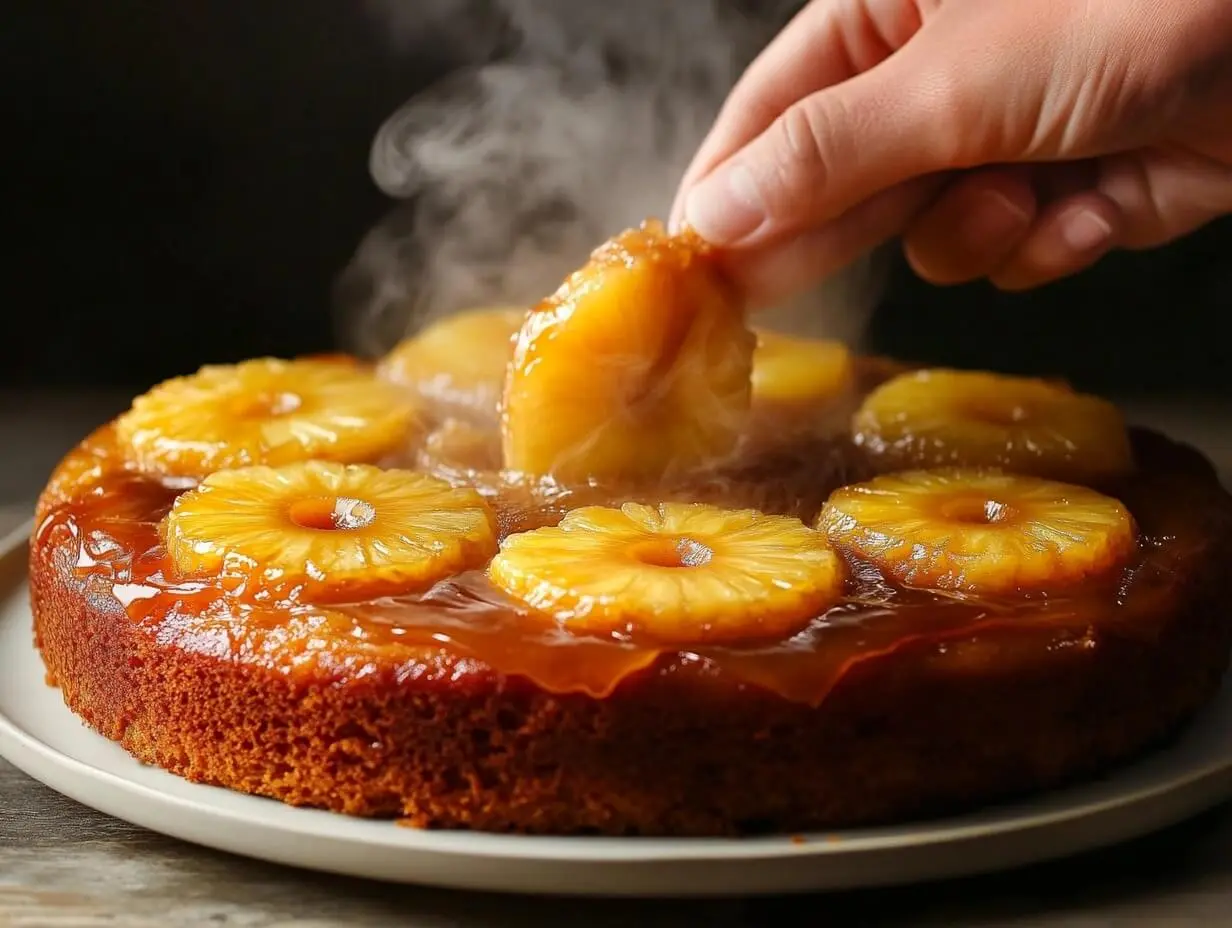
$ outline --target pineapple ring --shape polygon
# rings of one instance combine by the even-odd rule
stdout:
[[[1043,380],[982,372],[939,369],[910,372],[893,378],[871,392],[853,418],[853,439],[890,469],[947,466],[990,467],[1038,476],[1082,482],[1126,471],[1132,466],[1132,452],[1124,420],[1116,406],[1098,397],[1075,392],[1066,386]]]
[[[508,366],[513,356],[514,339],[528,314],[524,307],[498,307],[467,310],[433,322],[417,335],[398,344],[377,365],[377,376],[412,389],[432,402],[477,413],[484,418],[494,419]]]
[[[834,491],[819,517],[818,526],[836,547],[870,563],[904,586],[959,592],[997,594],[1060,588],[1121,566],[1136,546],[1136,530],[1131,514],[1121,502],[1087,488],[1032,477],[969,469],[945,469],[885,475]]]
[[[796,404],[813,404],[842,398],[854,386],[855,366],[848,346],[838,341],[798,337],[763,329],[754,329],[757,341],[753,357],[752,378],[753,403]]]
[[[529,314],[519,334],[502,399],[502,451],[506,469],[575,483],[592,478],[621,481],[650,480],[725,457],[735,448],[750,405],[754,336],[745,325],[743,306],[711,261],[706,245],[692,233],[669,237],[658,223],[624,232],[595,251],[589,262]]]
[[[763,514],[754,510],[728,510],[700,504],[662,503],[655,507],[628,502],[619,508],[592,506],[573,510],[557,525],[508,536],[488,569],[490,578],[499,588],[537,611],[554,615],[565,627],[590,633],[639,635],[662,643],[721,642],[785,637],[796,632],[840,598],[844,580],[843,564],[822,535],[792,517]]]
[[[273,596],[289,595],[309,602],[340,602],[418,591],[459,572],[481,567],[497,549],[495,519],[486,502],[472,489],[459,488],[417,472],[313,461],[273,468],[262,466],[214,472],[196,488],[179,496],[162,524],[162,536],[175,569],[180,575],[221,577],[228,588]]]
[[[133,401],[132,408],[116,421],[116,432],[142,470],[171,476],[200,478],[216,470],[261,464],[275,466],[314,458],[348,463],[373,461],[404,446],[414,420],[414,406],[397,388],[378,380],[364,369],[330,360],[285,360],[261,358],[234,365],[209,365],[192,375],[167,380]]]

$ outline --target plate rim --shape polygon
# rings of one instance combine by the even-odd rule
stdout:
[[[874,853],[911,845],[951,844],[1055,826],[1110,813],[1192,787],[1227,774],[1232,796],[1232,755],[1226,761],[1211,763],[1164,783],[1138,788],[1103,799],[1019,818],[1012,816],[1013,806],[1004,806],[1008,814],[993,821],[950,826],[947,819],[886,828],[841,830],[749,838],[620,838],[608,837],[492,834],[480,832],[440,832],[399,826],[369,838],[350,835],[333,835],[341,840],[467,856],[506,856],[493,851],[443,846],[418,847],[406,838],[462,834],[474,842],[516,845],[520,850],[559,844],[590,848],[580,860],[602,861],[610,857],[594,851],[639,846],[638,860],[702,861],[733,858],[766,860],[812,854]],[[139,797],[220,817],[236,824],[251,826],[254,822],[236,810],[215,806],[204,800],[169,793],[65,754],[19,725],[0,709],[0,746],[6,738],[45,760]],[[263,820],[262,825],[290,837],[319,837],[319,829]],[[560,859],[560,851],[538,854],[521,852],[517,855],[545,861]],[[288,811],[333,816],[328,811],[285,806]],[[276,801],[226,790],[235,797],[264,802]],[[82,735],[103,740],[101,735],[83,726]],[[190,782],[189,786],[216,791],[224,788]],[[384,825],[384,821],[352,819],[352,823]],[[1044,795],[1057,799],[1064,791],[1053,791]]]
[[[390,822],[340,817],[347,825],[331,833],[328,823],[340,821],[336,812],[290,807],[271,800],[177,778],[188,789],[206,791],[200,797],[167,791],[65,753],[18,723],[0,706],[0,755],[35,779],[89,807],[130,822],[134,819],[112,810],[124,800],[145,802],[171,812],[187,813],[283,839],[326,839],[338,845],[492,863],[516,860],[521,866],[565,863],[577,867],[765,863],[807,859],[861,858],[920,852],[931,847],[959,848],[1087,823],[1091,832],[1113,832],[1098,838],[1073,840],[1035,853],[1021,863],[1040,861],[1131,839],[1217,806],[1232,796],[1232,744],[1222,756],[1170,775],[1150,770],[1144,783],[1132,783],[1142,763],[1164,764],[1171,749],[1166,747],[1102,778],[960,816],[885,827],[744,838],[664,838],[521,835],[419,830]],[[35,520],[0,538],[0,603],[28,589],[25,557]],[[82,797],[84,790],[64,787],[65,777],[84,783],[99,783],[122,801],[99,803]],[[235,845],[185,837],[183,832],[134,823],[194,843],[250,857],[278,858],[235,850]],[[274,817],[245,815],[245,809],[208,801],[213,790],[226,794],[228,802],[264,803]],[[955,876],[1013,865],[994,862],[945,869],[939,876]],[[1148,822],[1107,828],[1119,813],[1127,815],[1137,807]],[[97,739],[120,752],[123,748],[89,728],[74,715],[84,738]],[[652,895],[731,895],[719,886],[709,891],[658,892]],[[331,869],[283,858],[279,862],[316,870]],[[1131,787],[1115,790],[1116,779],[1130,780]],[[1039,812],[1031,807],[1040,802],[1052,806]],[[436,880],[436,885],[475,885]],[[365,875],[344,867],[333,872]],[[796,890],[777,888],[773,892],[810,891],[805,887]],[[1170,803],[1181,808],[1159,814]],[[45,777],[43,766],[59,772]],[[877,885],[865,879],[854,885]],[[641,895],[635,890],[620,895]]]

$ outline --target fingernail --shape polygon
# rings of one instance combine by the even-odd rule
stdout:
[[[1112,236],[1112,228],[1106,220],[1095,212],[1085,209],[1079,209],[1062,219],[1061,235],[1068,247],[1077,252],[1082,253],[1094,251],[1106,245]]]
[[[736,164],[724,168],[702,181],[687,195],[684,211],[685,221],[707,241],[717,245],[730,245],[748,237],[764,223],[766,218],[765,209],[752,173],[746,166]]]
[[[1018,236],[1030,222],[1031,215],[1019,205],[999,191],[985,190],[979,196],[979,200],[969,210],[963,233],[969,244],[977,246],[1001,242]]]
[[[991,190],[985,194],[998,211],[1004,215],[1017,225],[1027,224],[1031,218],[1030,213],[1012,199],[999,191]]]

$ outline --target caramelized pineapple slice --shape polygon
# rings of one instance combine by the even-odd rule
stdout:
[[[669,238],[656,222],[618,236],[595,251],[589,262],[529,315],[519,335],[503,395],[502,432],[504,464],[508,469],[575,482],[591,478],[624,481],[658,478],[669,472],[683,472],[727,455],[735,445],[749,408],[754,336],[745,326],[741,304],[714,266],[707,247],[692,233]]]
[[[756,447],[773,447],[804,438],[818,438],[836,435],[845,431],[857,402],[855,363],[849,348],[837,341],[793,336],[768,330],[754,329],[758,344],[753,357],[751,413],[748,432]]]
[[[822,408],[847,396],[853,387],[855,371],[851,351],[838,341],[799,337],[762,329],[754,329],[757,341],[753,358],[752,379],[752,395],[754,404],[770,404],[811,408]]]
[[[138,398],[116,422],[116,436],[141,469],[170,476],[200,478],[216,470],[258,464],[276,465],[311,459],[361,463],[374,461],[405,446],[414,421],[414,409],[403,393],[360,367],[331,360],[301,360],[255,359],[235,365],[205,366],[194,375],[168,380]]]
[[[167,553],[181,576],[219,578],[233,591],[313,602],[354,601],[421,590],[458,572],[481,567],[496,550],[496,521],[486,502],[473,490],[458,488],[421,473],[315,461],[274,468],[261,466],[216,472],[177,499],[161,526]]]
[[[1132,467],[1132,454],[1125,422],[1116,407],[1103,399],[1077,392],[1054,382],[982,372],[938,369],[913,372],[897,376],[870,393],[853,419],[853,437],[886,469],[945,466],[995,467],[1015,472],[1082,482],[1114,475]]]
[[[568,628],[596,634],[630,634],[665,643],[727,642],[782,637],[797,631],[840,598],[844,576],[841,562],[822,535],[793,518],[763,514],[754,510],[728,510],[700,504],[663,503],[656,507],[626,502],[621,508],[585,507],[569,512],[558,525],[509,536],[488,568],[491,579],[500,587],[535,610],[553,615]]]
[[[464,420],[450,418],[445,420],[426,435],[417,457],[418,467],[430,473],[440,470],[454,472],[466,471],[494,473],[500,470],[499,439],[494,433]]]
[[[876,566],[887,576],[907,586],[968,593],[1003,594],[1055,590],[1122,566],[1136,545],[1135,522],[1123,503],[1090,489],[1038,478],[970,469],[944,469],[884,475],[865,483],[845,487],[832,494],[819,518],[819,527],[836,547]]]
[[[383,379],[411,388],[432,403],[453,411],[473,413],[482,419],[494,421],[507,369],[513,355],[514,339],[528,314],[524,307],[498,307],[469,310],[433,322],[417,335],[400,343],[379,362],[377,372]]]

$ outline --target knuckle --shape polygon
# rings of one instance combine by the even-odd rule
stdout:
[[[770,145],[775,154],[770,175],[766,180],[765,197],[769,208],[775,212],[796,211],[803,199],[826,187],[832,170],[835,119],[827,108],[805,101],[791,106],[776,120],[771,131]]]
[[[918,95],[917,100],[908,102],[917,112],[927,113],[934,130],[922,134],[919,141],[933,149],[928,153],[931,163],[952,168],[974,167],[975,161],[968,145],[974,133],[964,130],[973,125],[973,113],[967,83],[957,71],[949,68],[936,68],[916,84],[913,94]]]
[[[808,167],[825,164],[829,139],[833,136],[834,121],[826,108],[803,102],[789,107],[781,117],[781,128],[784,154],[790,162]]]

